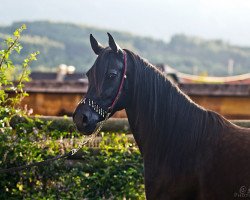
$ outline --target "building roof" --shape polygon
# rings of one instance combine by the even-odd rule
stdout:
[[[58,74],[59,73],[53,72],[33,72],[30,74],[30,78],[35,81],[44,80],[55,80],[53,81],[57,80]],[[75,81],[80,80],[86,77],[85,74],[81,73],[74,73],[72,74],[65,74],[64,77],[64,81]]]
[[[213,96],[239,96],[250,97],[250,84],[202,84],[184,83],[180,83],[179,86],[182,91],[189,95]],[[29,93],[33,92],[34,93],[40,93],[38,92],[47,93],[74,93],[85,94],[87,91],[88,87],[88,83],[87,79],[83,79],[80,81],[67,81],[61,82],[44,80],[40,81],[34,81],[27,83],[26,82],[25,90]]]

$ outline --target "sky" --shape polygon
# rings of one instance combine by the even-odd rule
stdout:
[[[40,1],[36,0],[0,0],[0,25],[7,25],[13,22],[26,20],[30,21],[39,20],[48,20],[58,22],[70,22],[114,30],[120,30],[143,36],[149,36],[158,39],[162,39],[167,41],[175,34],[184,34],[192,36],[198,36],[207,39],[221,39],[232,44],[243,46],[250,46],[250,0],[69,0],[44,0]]]

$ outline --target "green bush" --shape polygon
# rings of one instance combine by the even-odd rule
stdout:
[[[34,167],[30,169],[12,173],[0,173],[0,199],[89,199],[144,199],[144,191],[142,171],[142,160],[138,150],[134,145],[129,142],[126,136],[122,134],[116,135],[113,133],[106,136],[102,135],[103,140],[98,151],[86,147],[82,150],[84,155],[81,159],[75,160],[61,160],[39,167]],[[38,118],[29,118],[26,111],[19,108],[21,100],[28,95],[23,89],[25,82],[29,81],[29,71],[28,67],[31,62],[36,59],[38,52],[30,54],[19,68],[13,65],[10,57],[13,51],[20,53],[22,47],[19,41],[22,31],[27,27],[23,26],[15,31],[12,37],[6,39],[4,45],[5,49],[0,50],[0,148],[0,168],[5,169],[44,160],[66,152],[78,146],[74,139],[80,136],[69,123],[69,120],[59,121],[45,121]],[[12,82],[16,74],[16,83]]]
[[[102,139],[99,149],[86,148],[82,149],[83,157],[76,160],[59,160],[48,165],[40,167],[36,167],[16,173],[8,174],[0,174],[0,199],[94,199],[144,199],[143,170],[142,159],[137,147],[130,143],[124,134],[102,134]],[[15,129],[0,135],[0,147],[1,145],[0,155],[3,159],[0,163],[0,168],[7,168],[42,160],[68,151],[77,145],[71,140],[70,144],[63,143],[62,136],[60,141],[53,139],[48,133],[42,132],[46,129],[44,124],[41,131],[35,126],[31,128],[35,123],[30,118],[27,122],[18,124]],[[75,133],[71,133],[72,139]],[[53,131],[49,132],[53,135]]]
[[[0,53],[0,113],[0,127],[1,132],[8,131],[9,124],[11,119],[13,115],[19,114],[23,114],[25,112],[19,108],[20,103],[23,98],[29,95],[23,90],[25,82],[29,82],[29,75],[30,73],[29,66],[36,58],[39,52],[35,52],[30,54],[25,58],[20,66],[15,66],[11,60],[11,56],[13,56],[13,52],[20,54],[21,50],[22,50],[22,46],[19,42],[22,32],[27,28],[23,25],[14,32],[12,37],[7,38],[1,46]]]

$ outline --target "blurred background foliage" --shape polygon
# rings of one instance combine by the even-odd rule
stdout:
[[[123,32],[113,31],[69,23],[54,23],[47,21],[36,21],[34,22],[25,22],[29,28],[25,33],[25,36],[21,39],[24,49],[19,56],[13,55],[13,62],[17,64],[21,63],[25,55],[35,49],[41,52],[39,60],[31,65],[31,70],[42,71],[55,71],[57,66],[63,63],[69,65],[75,66],[78,72],[85,72],[91,67],[96,57],[92,51],[89,42],[89,34],[93,33],[97,40],[107,46],[107,37],[106,32],[111,32],[121,47],[134,51],[152,63],[157,64],[161,63],[166,64],[182,72],[193,74],[194,70],[197,74],[205,73],[218,76],[223,75],[228,75],[228,68],[229,62],[233,61],[234,69],[234,74],[250,73],[250,48],[231,45],[220,40],[206,40],[196,37],[190,37],[183,35],[174,35],[168,43],[162,40],[157,40],[147,37],[142,37]],[[24,22],[16,22],[9,26],[0,26],[0,40],[5,38]]]

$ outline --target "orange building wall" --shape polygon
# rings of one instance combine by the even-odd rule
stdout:
[[[191,99],[198,104],[210,110],[211,110],[215,111],[230,119],[250,119],[250,97],[245,97],[219,96],[190,96]]]
[[[26,104],[28,108],[33,108],[33,114],[45,115],[50,116],[57,116],[68,115],[72,114],[79,101],[80,101],[83,95],[78,93],[45,93],[33,92],[28,94],[30,96],[25,98],[22,103],[23,107]],[[250,119],[250,97],[243,97],[239,96],[235,97],[231,96],[206,96],[190,95],[191,99],[198,104],[206,108],[217,112],[230,119]],[[116,113],[114,117],[126,117],[125,111]]]
[[[69,93],[65,94],[55,93],[56,94],[50,93],[29,93],[29,96],[25,98],[22,102],[22,106],[27,105],[28,109],[33,108],[33,112],[34,116],[36,114],[50,116],[55,116],[69,114],[73,112],[76,106],[80,100],[81,100],[82,96],[81,94],[75,94]]]

